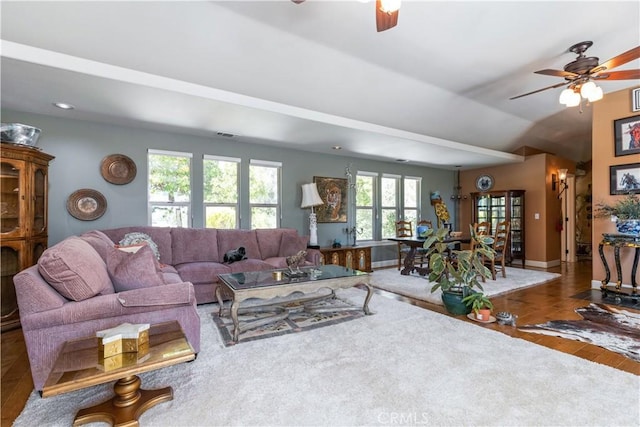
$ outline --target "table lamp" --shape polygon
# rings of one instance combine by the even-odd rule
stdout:
[[[309,247],[318,246],[317,229],[317,218],[313,207],[324,204],[317,190],[316,183],[302,184],[302,199],[301,208],[306,208],[311,207],[311,212],[309,217],[310,225],[310,232]]]

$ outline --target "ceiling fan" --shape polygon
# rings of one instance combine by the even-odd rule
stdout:
[[[385,31],[396,26],[398,21],[399,10],[401,5],[401,0],[376,0],[376,22],[377,32]],[[302,4],[305,0],[290,0],[297,4]]]
[[[593,45],[593,41],[583,41],[570,47],[569,51],[578,55],[575,60],[565,65],[563,70],[546,69],[537,71],[534,73],[559,77],[563,77],[565,81],[544,88],[509,98],[511,100],[566,85],[567,89],[562,93],[560,102],[568,106],[578,105],[580,101],[580,94],[591,101],[602,98],[602,89],[596,87],[593,81],[598,80],[625,80],[640,79],[640,69],[609,71],[614,68],[634,60],[640,58],[640,46],[631,49],[599,65],[599,58],[585,56],[586,50]],[[574,103],[563,102],[563,96],[571,98],[577,96],[578,100]],[[588,97],[586,92],[595,91],[594,97]]]

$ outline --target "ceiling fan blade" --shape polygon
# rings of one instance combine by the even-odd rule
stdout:
[[[618,80],[627,80],[640,79],[640,69],[636,69],[634,70],[625,70],[606,72],[602,72],[592,77],[595,79]]]
[[[577,74],[570,72],[559,70],[549,69],[545,69],[543,70],[535,71],[536,74],[540,74],[554,76],[568,78],[573,78],[578,77],[578,74]]]
[[[563,86],[568,84],[567,82],[563,82],[537,90],[527,93],[516,96],[515,96],[508,99],[512,100],[526,96],[540,92],[550,89],[551,89]]]
[[[617,56],[612,58],[598,66],[598,70],[600,68],[609,70],[619,66],[636,59],[640,58],[640,45],[627,51]]]
[[[381,0],[376,0],[376,20],[377,32],[381,32],[387,30],[396,26],[398,21],[399,10],[391,12],[386,12],[382,10]]]

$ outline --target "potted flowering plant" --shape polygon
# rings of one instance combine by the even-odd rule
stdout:
[[[491,319],[491,311],[493,308],[493,304],[489,298],[483,293],[479,292],[474,292],[461,300],[467,305],[471,307],[471,308],[474,313],[475,318],[480,321],[487,322]]]

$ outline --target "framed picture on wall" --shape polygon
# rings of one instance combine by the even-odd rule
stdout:
[[[615,157],[636,154],[640,154],[640,115],[638,115],[620,119],[614,121],[615,151]]]
[[[610,195],[631,194],[640,194],[640,163],[632,163],[629,164],[610,166]]]
[[[316,207],[317,223],[346,223],[348,219],[348,183],[346,178],[314,177],[318,192],[324,204]]]

